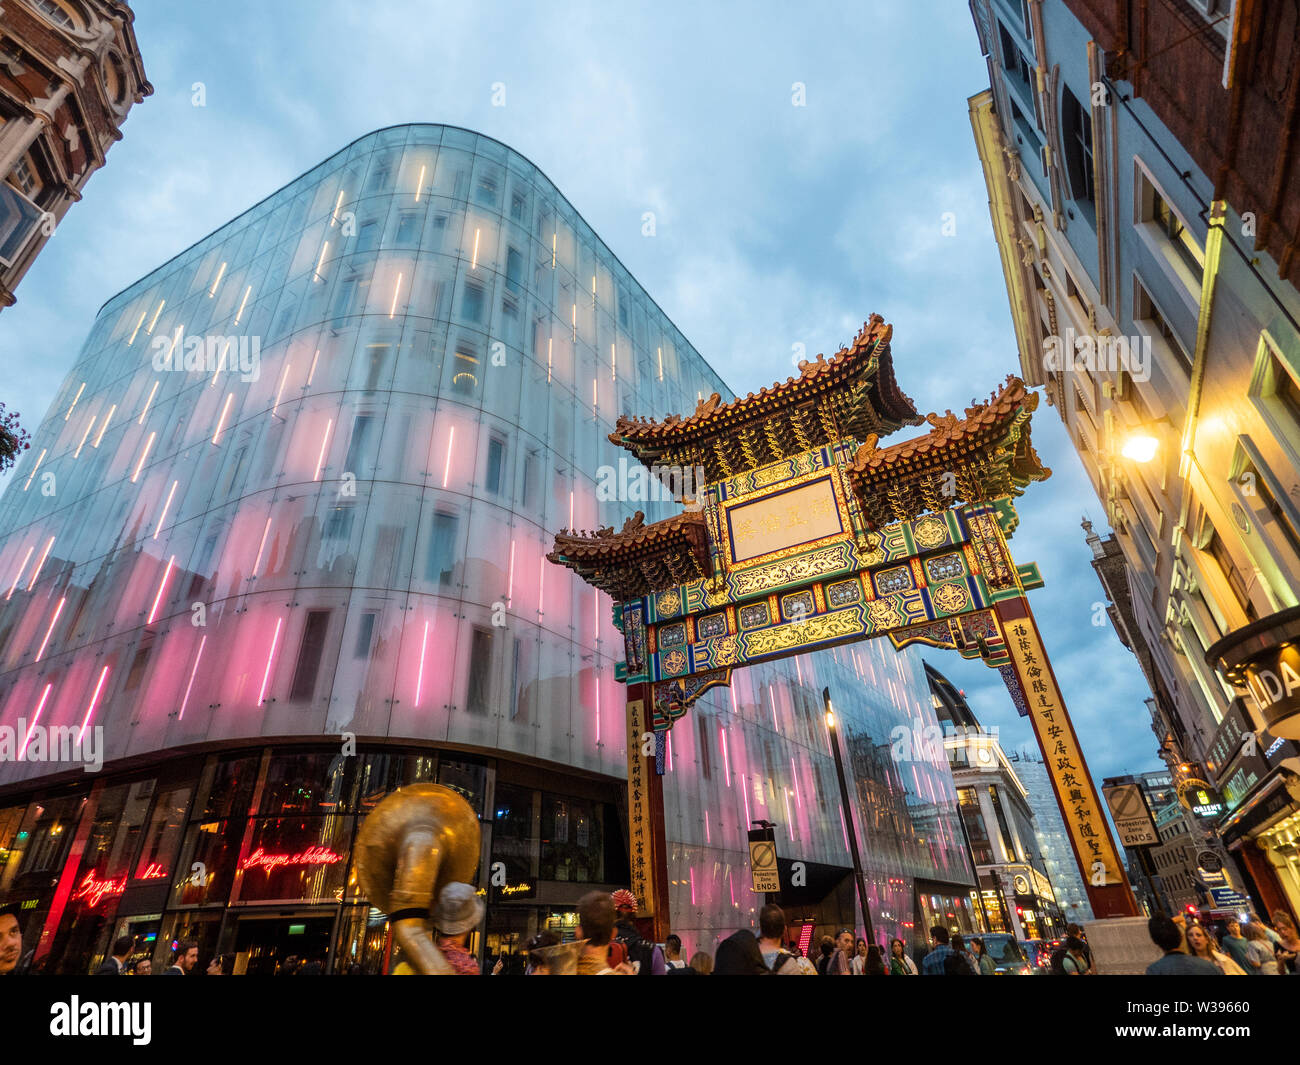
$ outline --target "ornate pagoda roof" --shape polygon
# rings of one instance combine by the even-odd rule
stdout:
[[[870,525],[878,527],[963,503],[984,502],[1008,496],[1020,496],[1026,484],[1047,479],[1052,471],[1042,465],[1030,441],[1030,415],[1038,406],[1039,395],[1027,389],[1022,379],[1010,374],[1001,389],[983,404],[973,401],[962,420],[948,410],[943,417],[931,412],[925,419],[932,427],[928,433],[881,449],[874,434],[866,438],[847,469]]]
[[[799,363],[800,375],[725,404],[716,392],[700,402],[691,416],[669,415],[662,421],[621,415],[608,439],[631,452],[646,465],[704,467],[708,483],[838,440],[888,435],[902,426],[922,423],[910,398],[901,391],[894,377],[890,342],[893,328],[873,313],[850,345],[827,358],[823,355]]]
[[[593,531],[564,530],[556,535],[554,551],[547,555],[548,561],[572,569],[587,583],[605,591],[617,601],[624,601],[693,581],[712,573],[705,518],[702,510],[688,510],[662,521],[646,524],[641,511],[625,521],[621,531],[606,527]]]

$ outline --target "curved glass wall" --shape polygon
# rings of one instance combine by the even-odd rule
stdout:
[[[0,725],[74,728],[107,762],[258,737],[341,737],[461,745],[613,777],[625,774],[623,691],[613,674],[623,650],[607,598],[545,560],[555,530],[617,524],[635,509],[666,517],[672,504],[598,500],[598,469],[630,459],[606,440],[619,413],[685,411],[724,384],[549,181],[529,161],[497,142],[462,129],[415,124],[366,135],[108,301],[0,505]],[[675,923],[691,947],[752,923],[759,903],[748,887],[744,829],[751,818],[778,821],[785,855],[847,867],[846,831],[820,711],[820,687],[830,684],[843,718],[873,890],[884,929],[901,930],[913,919],[912,878],[968,881],[954,822],[955,796],[944,758],[902,762],[890,757],[891,728],[934,724],[917,659],[876,644],[749,669],[732,690],[709,695],[674,733],[667,799]],[[38,780],[68,766],[5,760],[0,787]]]

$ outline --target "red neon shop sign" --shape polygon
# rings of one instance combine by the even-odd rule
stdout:
[[[93,871],[87,873],[71,896],[72,901],[84,901],[88,907],[95,908],[104,898],[122,896],[129,878],[125,875],[117,879],[101,879],[96,877]],[[151,863],[137,879],[162,879],[167,877],[167,871],[156,863]]]
[[[259,847],[250,855],[241,861],[239,867],[241,871],[259,868],[264,869],[268,875],[277,868],[297,866],[330,865],[343,861],[343,856],[326,847],[314,846],[296,854],[268,853]]]

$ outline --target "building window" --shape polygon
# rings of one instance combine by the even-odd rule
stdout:
[[[1196,276],[1200,276],[1202,254],[1199,246],[1179,217],[1159,193],[1153,189],[1152,194],[1153,199],[1151,220],[1155,221],[1189,270]]]
[[[30,199],[34,199],[42,187],[33,165],[30,155],[23,155],[13,169],[10,176],[14,185]]]
[[[495,175],[483,174],[479,178],[476,193],[476,198],[479,203],[494,208],[498,206],[499,200],[499,184]]]
[[[1234,478],[1239,491],[1251,508],[1265,513],[1270,516],[1296,559],[1300,559],[1300,535],[1290,507],[1283,504],[1278,497],[1280,493],[1274,489],[1275,482],[1268,470],[1257,463],[1252,453],[1248,451],[1238,442],[1239,455]]]
[[[702,775],[704,779],[711,779],[711,767],[709,741],[709,731],[706,719],[703,714],[696,714],[699,756]]]
[[[967,787],[957,789],[959,809],[970,840],[972,853],[976,865],[988,865],[994,863],[994,857],[984,821],[978,803],[975,789]]]
[[[349,540],[352,529],[354,509],[350,503],[331,508],[325,522],[323,537],[327,540]]]
[[[357,242],[354,250],[359,253],[371,251],[378,246],[379,234],[379,223],[373,219],[363,222],[358,233]]]
[[[377,614],[375,611],[367,611],[360,616],[354,653],[354,658],[361,659],[367,659],[370,654]]]
[[[484,288],[482,284],[476,282],[466,281],[462,296],[461,315],[462,319],[474,323],[481,323],[484,305]]]
[[[432,582],[436,581],[440,586],[447,587],[452,583],[455,565],[455,552],[458,535],[458,515],[454,512],[439,510],[435,512],[426,561],[426,580]]]
[[[1062,86],[1062,128],[1063,146],[1072,197],[1078,202],[1091,205],[1094,199],[1094,165],[1092,131],[1090,115],[1068,87]]]
[[[471,395],[476,392],[478,381],[479,358],[471,344],[465,340],[458,341],[454,354],[452,388],[462,394]]]
[[[372,415],[357,415],[354,420],[343,472],[350,472],[356,474],[364,457],[366,442],[373,420]]]
[[[472,634],[467,696],[467,710],[472,713],[484,714],[489,710],[490,698],[493,633],[489,630],[475,627]]]
[[[1224,578],[1230,587],[1242,610],[1250,621],[1258,620],[1258,615],[1248,593],[1246,581],[1236,565],[1217,531],[1212,529],[1204,550],[1215,559]]]
[[[32,0],[32,5],[53,22],[65,28],[74,30],[78,28],[77,22],[67,10],[55,0]]]
[[[998,790],[995,785],[989,785],[988,790],[999,828],[1005,853],[1008,861],[1015,861],[1019,859],[1015,846],[1013,837],[1008,824]]]
[[[395,238],[395,244],[401,246],[413,245],[418,244],[419,240],[422,216],[418,211],[411,210],[401,212]]]
[[[314,694],[316,679],[324,649],[328,626],[330,610],[309,610],[307,614],[290,691],[290,700],[310,700]]]
[[[1135,296],[1134,319],[1145,324],[1151,333],[1157,334],[1164,339],[1184,372],[1190,375],[1193,365],[1191,357],[1139,278],[1135,275]]]
[[[501,491],[505,454],[505,443],[504,439],[493,434],[490,438],[488,447],[485,480],[485,487],[487,491],[499,495]]]
[[[512,195],[511,218],[515,221],[520,222],[524,222],[525,218],[526,204],[526,197],[522,194],[517,192]]]
[[[518,294],[522,292],[523,263],[523,256],[517,249],[510,247],[507,251],[506,274],[506,285],[508,290],[513,293]]]
[[[1295,456],[1300,455],[1300,386],[1274,340],[1267,331],[1261,333],[1248,392],[1264,420],[1276,436],[1291,450],[1294,464],[1300,467],[1300,462]]]

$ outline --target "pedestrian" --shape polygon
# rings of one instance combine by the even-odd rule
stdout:
[[[980,975],[996,975],[996,966],[992,957],[988,954],[983,938],[974,938],[972,942]]]
[[[917,975],[918,971],[915,963],[906,953],[905,945],[901,939],[895,938],[890,943],[891,956],[889,971],[890,975]]]
[[[944,962],[944,975],[977,975],[978,971],[972,959],[966,951],[963,938],[960,934],[952,935],[950,942],[951,952]]]
[[[1162,913],[1149,918],[1148,933],[1154,944],[1164,952],[1163,957],[1149,965],[1145,971],[1146,975],[1222,975],[1221,970],[1211,962],[1184,954],[1180,949],[1184,935],[1175,920]]]
[[[921,969],[922,975],[947,975],[946,962],[953,951],[949,944],[950,937],[947,928],[936,924],[930,931],[932,949],[925,956],[922,961]]]
[[[144,956],[135,961],[130,970],[130,975],[141,976],[147,976],[152,974],[152,959],[148,956]]]
[[[798,963],[798,958],[783,947],[783,938],[786,926],[785,912],[776,904],[768,904],[761,909],[759,915],[760,936],[758,940],[758,945],[763,963],[770,972],[779,975],[802,975],[803,971]]]
[[[830,958],[835,952],[835,941],[829,936],[823,936],[819,944],[820,956],[816,964],[816,967],[818,975],[829,975]]]
[[[864,975],[888,975],[884,962],[883,954],[880,947],[872,943],[868,948],[864,966]]]
[[[1243,936],[1240,922],[1235,919],[1229,919],[1226,923],[1226,934],[1222,939],[1222,948],[1245,973],[1251,975],[1258,974],[1259,963],[1250,948],[1250,942]]]
[[[1297,958],[1300,954],[1300,937],[1295,924],[1287,913],[1279,908],[1272,913],[1273,926],[1279,938],[1280,949],[1276,952],[1280,967],[1284,973],[1297,974]]]
[[[697,951],[691,958],[689,964],[689,969],[696,974],[703,975],[710,975],[713,971],[713,959],[708,953],[701,951]]]
[[[759,942],[750,930],[739,930],[720,943],[715,954],[713,975],[769,975],[773,974],[765,962],[760,951]]]
[[[687,963],[681,956],[682,943],[680,937],[675,934],[669,934],[665,941],[665,965],[667,970],[688,968]]]
[[[559,947],[561,938],[548,928],[544,928],[524,945],[524,956],[526,963],[524,970],[525,977],[549,977],[557,974],[552,971],[552,948]]]
[[[813,962],[805,956],[800,948],[793,940],[789,945],[788,949],[795,957],[801,975],[817,975],[817,969]]]
[[[657,945],[643,938],[634,921],[638,908],[636,897],[628,889],[620,889],[612,893],[611,898],[616,911],[615,937],[612,945],[610,964],[615,967],[621,960],[629,962],[638,975],[663,975],[667,971],[662,951]]]
[[[467,947],[469,934],[482,923],[486,905],[471,884],[452,882],[443,887],[432,915],[434,925],[437,931],[436,946],[450,965],[456,975],[482,975],[478,963]]]
[[[163,975],[189,975],[197,964],[198,956],[198,946],[196,941],[190,940],[183,940],[178,945],[175,951],[172,964],[168,969],[164,971]]]
[[[1082,975],[1090,973],[1091,967],[1083,941],[1076,936],[1071,935],[1066,938],[1064,946],[1065,952],[1061,960],[1061,974],[1068,975]]]
[[[1257,920],[1252,920],[1246,924],[1243,930],[1251,955],[1258,967],[1252,971],[1260,975],[1279,975],[1280,973],[1273,943],[1269,938],[1263,925]]]
[[[591,892],[579,900],[577,938],[584,943],[577,964],[577,975],[633,975],[635,970],[625,962],[613,967],[609,963],[609,945],[613,939],[617,914],[611,896],[603,892]]]
[[[1093,960],[1087,938],[1081,926],[1076,923],[1071,923],[1067,926],[1066,933],[1067,938],[1073,937],[1079,940],[1082,944],[1083,948],[1082,952],[1086,960],[1089,970],[1092,970]]]
[[[852,975],[852,967],[851,963],[854,949],[855,941],[853,932],[849,930],[841,930],[835,941],[836,950],[827,965],[826,975]]]
[[[20,921],[21,911],[17,904],[0,908],[0,976],[14,975],[21,957],[23,937]]]
[[[1227,955],[1221,951],[1210,932],[1202,925],[1198,923],[1188,924],[1186,932],[1186,941],[1191,955],[1213,963],[1226,975],[1245,975],[1244,971]]]
[[[851,960],[851,973],[854,975],[863,975],[865,971],[864,969],[867,953],[867,944],[864,938],[857,938],[855,946],[855,952]]]
[[[134,941],[132,936],[122,935],[114,943],[110,956],[103,961],[93,975],[123,975]]]

